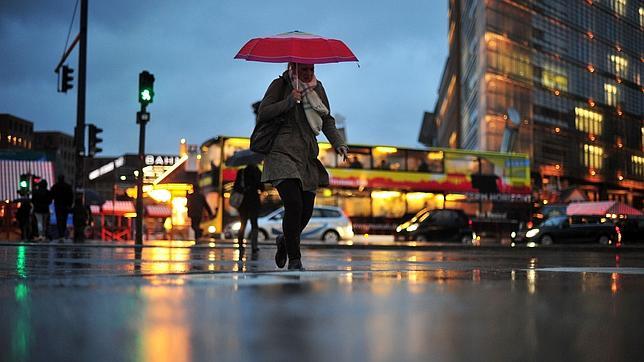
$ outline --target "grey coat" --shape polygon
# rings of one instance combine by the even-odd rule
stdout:
[[[329,176],[321,162],[317,158],[319,151],[315,134],[307,121],[302,104],[297,104],[290,94],[293,88],[288,80],[288,75],[286,71],[282,76],[274,80],[270,85],[259,107],[258,114],[258,121],[273,120],[277,117],[283,117],[285,121],[278,132],[270,152],[264,159],[264,167],[261,181],[275,183],[280,180],[291,178],[300,179],[303,191],[314,191],[320,186],[327,186],[329,182]],[[322,116],[323,122],[322,131],[335,149],[346,144],[335,125],[335,119],[330,115]],[[329,102],[322,84],[318,81],[318,86],[314,89],[329,110]]]

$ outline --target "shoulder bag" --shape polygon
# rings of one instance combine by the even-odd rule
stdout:
[[[283,117],[279,116],[279,117],[261,122],[257,122],[251,135],[250,140],[250,149],[255,152],[266,155],[271,151],[274,139],[275,139],[280,128],[285,121]],[[286,85],[286,79],[282,84]]]
[[[234,188],[233,189],[230,196],[229,202],[231,207],[238,209],[241,205],[243,201],[244,197],[243,191],[239,191]],[[244,190],[245,187],[244,182],[244,173],[245,169],[241,169],[237,172],[239,172],[241,190]]]

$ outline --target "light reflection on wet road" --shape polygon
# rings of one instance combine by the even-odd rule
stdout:
[[[2,360],[141,360],[145,361],[210,360],[237,361],[366,360],[381,361],[432,360],[621,360],[641,354],[644,290],[644,252],[523,250],[511,249],[486,250],[468,249],[443,251],[304,249],[306,272],[277,271],[272,260],[275,248],[264,247],[257,255],[240,255],[238,250],[218,245],[193,247],[178,243],[169,248],[158,242],[157,247],[19,246],[0,246],[0,348],[7,353]]]

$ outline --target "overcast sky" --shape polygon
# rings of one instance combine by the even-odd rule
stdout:
[[[329,0],[313,2],[282,1],[206,0],[173,1],[169,0],[107,1],[89,0],[89,15],[86,122],[103,128],[103,156],[138,152],[138,127],[135,122],[139,71],[148,70],[155,75],[155,101],[148,108],[152,120],[147,126],[146,151],[150,153],[176,154],[182,137],[192,144],[199,144],[216,135],[249,136],[254,124],[251,104],[261,99],[270,81],[282,72],[286,65],[235,60],[234,56],[244,43],[251,38],[297,30],[343,40],[354,52],[361,62],[316,65],[316,76],[324,83],[333,113],[345,116],[349,143],[416,146],[423,112],[433,110],[443,66],[447,56],[447,0],[380,1],[366,0]],[[76,0],[0,0],[0,113],[9,113],[33,122],[36,131],[54,130],[72,134],[76,119],[77,84],[68,94],[56,92],[57,77],[53,71],[63,52]],[[68,62],[77,72],[78,52],[76,48]],[[70,40],[78,33],[79,17],[77,12]]]

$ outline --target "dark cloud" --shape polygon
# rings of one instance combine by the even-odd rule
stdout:
[[[152,121],[148,127],[147,149],[154,152],[176,152],[179,138],[184,136],[191,143],[200,143],[218,134],[249,135],[252,125],[251,104],[261,98],[269,82],[283,70],[284,65],[248,62],[233,59],[234,55],[249,38],[295,30],[299,30],[343,39],[360,58],[360,69],[354,64],[318,65],[317,72],[329,92],[332,110],[346,116],[351,142],[415,145],[423,111],[433,109],[438,84],[447,52],[447,1],[406,1],[403,6],[389,2],[327,0],[310,8],[290,2],[202,1],[181,2],[144,0],[136,1],[90,1],[89,15],[87,121],[98,123],[104,130],[105,152],[112,155],[137,151],[138,129],[134,121],[138,75],[141,70],[148,69],[156,75],[156,99],[149,109],[152,113]],[[0,9],[0,71],[0,112],[13,114],[34,121],[36,130],[58,129],[71,134],[75,121],[76,88],[66,95],[56,93],[56,77],[53,70],[62,53],[75,0],[31,1],[5,0]],[[78,53],[74,52],[68,61],[76,68]]]

